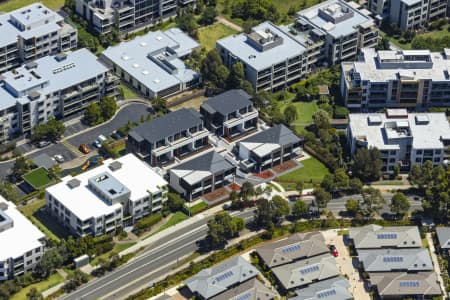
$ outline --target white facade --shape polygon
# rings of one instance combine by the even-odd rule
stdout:
[[[24,216],[20,212],[13,203],[6,200],[0,196],[0,281],[10,279],[22,274],[33,269],[40,260],[44,252],[45,240],[45,235]]]
[[[450,126],[445,113],[408,113],[403,109],[388,109],[386,114],[377,113],[363,114],[350,114],[349,119],[349,125],[347,131],[347,136],[352,155],[356,152],[358,148],[376,148],[380,150],[383,163],[382,171],[385,173],[391,173],[397,165],[407,171],[413,164],[421,164],[428,160],[435,165],[439,165],[443,164],[446,150],[450,144]]]
[[[99,235],[112,232],[122,227],[128,219],[132,224],[143,217],[160,210],[167,197],[167,182],[143,162],[132,154],[128,154],[116,160],[110,159],[104,161],[103,165],[83,173],[75,177],[69,176],[62,178],[62,182],[46,189],[46,203],[49,213],[78,236],[91,235]]]

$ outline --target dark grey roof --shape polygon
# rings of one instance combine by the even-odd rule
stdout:
[[[437,226],[436,231],[440,246],[443,249],[450,249],[450,227],[438,227]]]
[[[133,138],[140,137],[150,142],[156,142],[167,137],[203,123],[201,116],[198,112],[191,108],[188,109],[184,108],[139,125],[131,130],[130,134]]]
[[[345,278],[337,277],[314,283],[305,288],[294,291],[298,295],[288,300],[318,300],[322,299],[331,300],[348,300],[353,299],[353,295],[349,292],[350,282]]]
[[[272,290],[262,284],[258,279],[254,278],[238,285],[238,286],[232,288],[210,299],[211,300],[238,300],[242,299],[249,300],[271,300],[279,297],[278,293],[274,290]]]
[[[428,249],[422,248],[410,248],[408,249],[374,249],[366,250],[362,249],[358,250],[359,261],[362,262],[365,272],[387,272],[396,270],[411,271],[429,271],[434,269]]]
[[[371,284],[377,286],[378,292],[382,297],[397,296],[409,296],[424,295],[428,296],[441,295],[441,290],[439,285],[437,276],[435,272],[404,273],[398,272],[382,272],[380,273],[369,273]]]
[[[186,280],[185,283],[187,285],[191,292],[200,294],[204,299],[208,299],[225,291],[231,286],[244,282],[259,275],[259,271],[245,259],[240,256],[237,256],[211,268],[205,269],[194,276]]]
[[[39,167],[43,167],[47,169],[47,170],[53,167],[56,163],[50,156],[44,153],[32,158],[31,157],[32,162]]]
[[[308,233],[300,233],[289,236],[288,238],[258,247],[256,251],[267,266],[271,268],[298,260],[298,259],[310,257],[329,252],[329,250],[326,244],[323,235],[319,232],[312,232]]]
[[[212,151],[207,153],[186,162],[173,167],[172,170],[186,170],[205,171],[209,171],[213,173],[223,170],[227,170],[235,167],[221,155],[215,151]]]
[[[220,94],[205,101],[202,105],[204,109],[211,113],[217,112],[223,115],[236,111],[247,106],[252,105],[251,96],[244,91],[240,89],[233,89]]]
[[[288,128],[282,124],[278,124],[266,130],[260,132],[244,140],[240,141],[240,143],[267,143],[283,145],[288,145],[286,144],[301,142],[299,141],[303,140],[296,135]]]

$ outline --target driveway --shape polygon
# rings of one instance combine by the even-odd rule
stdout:
[[[348,250],[344,243],[342,236],[337,235],[337,229],[333,229],[322,232],[325,238],[325,243],[335,245],[339,254],[336,259],[336,263],[341,273],[342,274],[347,276],[350,284],[350,291],[353,295],[354,299],[363,300],[371,300],[369,293],[365,290],[364,286],[364,282],[360,278],[359,273],[353,266],[352,259],[349,254]]]

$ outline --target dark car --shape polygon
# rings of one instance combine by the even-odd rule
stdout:
[[[114,131],[111,135],[111,136],[113,139],[118,140],[122,138],[123,136],[121,134],[116,131]]]
[[[334,246],[336,245],[329,245],[329,248],[331,253],[334,257],[338,257],[338,252],[336,247]]]

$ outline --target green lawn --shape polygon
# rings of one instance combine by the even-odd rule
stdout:
[[[308,159],[301,162],[304,166],[291,172],[277,178],[276,181],[280,183],[283,187],[289,190],[295,189],[295,182],[304,182],[304,188],[310,188],[314,184],[320,184],[323,178],[327,174],[329,174],[329,170],[319,161],[312,157]]]
[[[181,222],[188,219],[190,217],[188,216],[182,212],[177,212],[171,216],[168,221],[161,226],[157,231],[152,234],[154,234],[164,230]]]
[[[215,48],[216,41],[224,37],[232,35],[238,32],[220,23],[216,23],[216,24],[205,27],[200,28],[198,31],[198,38],[201,45],[208,51]]]
[[[108,252],[95,257],[90,263],[92,265],[97,265],[100,258],[102,258],[107,259],[111,253],[119,253],[124,250],[127,249],[136,244],[136,242],[129,242],[131,243],[115,244],[112,250]]]
[[[124,95],[124,99],[140,98],[140,95],[135,92],[135,91],[131,89],[127,86],[123,84],[120,84],[120,87],[123,91]]]
[[[313,119],[312,118],[313,114],[319,110],[316,101],[306,102],[299,102],[283,101],[280,108],[281,112],[284,112],[285,108],[289,105],[292,104],[296,107],[298,116],[294,123],[312,123]]]
[[[449,29],[450,25],[444,25],[441,30],[436,29],[432,31],[416,35],[419,36],[427,36],[435,38],[441,38],[445,36],[450,36],[450,34]],[[396,38],[392,36],[389,36],[390,42],[401,49],[408,50],[412,49],[411,43],[401,43],[400,38]],[[384,37],[388,35],[384,32],[380,30],[380,35]]]
[[[47,171],[45,168],[41,167],[41,168],[36,169],[22,176],[23,179],[28,183],[35,189],[37,190],[42,188],[50,184],[53,180],[49,176]]]
[[[207,203],[206,203],[202,201],[202,202],[199,203],[194,205],[191,207],[189,207],[189,210],[192,215],[193,215],[201,211],[202,211],[208,206]]]
[[[49,8],[53,10],[57,10],[63,6],[65,1],[63,0],[39,0],[41,1],[33,0],[10,0],[0,4],[0,11],[3,12],[9,12],[27,5],[34,3],[39,2],[43,4]]]
[[[28,293],[30,289],[34,287],[35,288],[40,292],[42,292],[46,290],[63,282],[65,280],[64,279],[60,274],[56,273],[52,275],[46,280],[38,283],[33,284],[22,289],[11,297],[10,300],[22,300],[27,299],[26,293],[27,294]]]

